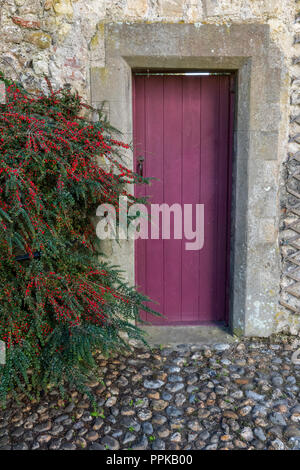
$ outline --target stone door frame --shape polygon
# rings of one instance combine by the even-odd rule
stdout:
[[[278,194],[279,142],[281,130],[281,117],[280,101],[284,70],[280,53],[270,38],[269,26],[260,24],[243,24],[230,26],[156,23],[148,24],[143,23],[121,24],[107,23],[102,28],[105,53],[105,62],[99,66],[91,64],[91,103],[97,107],[106,100],[105,108],[111,123],[122,131],[126,140],[132,143],[132,71],[137,69],[144,70],[211,70],[235,71],[237,75],[236,104],[236,116],[234,125],[232,223],[231,250],[230,325],[232,332],[248,335],[269,336],[274,330],[274,320],[278,307],[280,279],[280,257],[278,245],[278,229],[279,223]],[[121,266],[128,281],[134,284],[134,242],[126,241],[120,246],[113,244],[108,250],[113,262]],[[133,158],[131,152],[128,156],[128,164],[132,168]]]

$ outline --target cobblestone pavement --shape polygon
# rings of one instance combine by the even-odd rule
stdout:
[[[98,355],[99,368],[103,371],[103,381],[91,383],[97,397],[98,410],[94,412],[86,398],[75,391],[70,391],[67,400],[63,401],[54,389],[38,403],[31,403],[23,397],[20,405],[11,399],[6,409],[0,412],[0,449],[50,449],[54,450],[91,449],[179,450],[202,449],[214,450],[219,449],[300,449],[300,366],[291,361],[292,354],[300,345],[300,339],[286,336],[269,340],[245,340],[232,344],[219,344],[212,346],[186,345],[158,348],[151,351],[141,348],[106,360]]]

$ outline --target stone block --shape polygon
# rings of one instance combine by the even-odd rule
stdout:
[[[46,49],[50,47],[51,45],[51,37],[48,33],[38,32],[27,33],[24,39],[28,42],[32,44],[41,49]]]
[[[34,58],[33,59],[32,63],[34,71],[38,76],[47,75],[49,74],[49,68],[47,59],[46,59],[42,57],[38,56]]]
[[[126,11],[128,16],[136,18],[140,18],[145,16],[147,12],[148,8],[148,1],[146,0],[127,0],[127,7]]]
[[[63,23],[59,28],[57,31],[57,38],[59,42],[63,42],[68,35],[71,31],[71,25],[68,23]]]
[[[254,205],[254,215],[261,218],[268,217],[272,216],[270,217],[276,216],[277,208],[277,199],[276,194],[273,190],[268,191],[262,191],[260,196],[258,198]]]
[[[281,11],[284,4],[285,3],[281,0],[253,0],[249,3],[251,3],[251,9],[253,14],[257,16],[260,16],[264,14],[269,14],[273,16],[278,15],[279,15]]]
[[[14,25],[8,25],[3,27],[2,26],[1,35],[1,40],[4,44],[4,42],[13,43],[17,44],[22,42],[23,38],[23,31],[18,27]]]
[[[259,242],[262,243],[275,243],[277,238],[277,231],[275,222],[274,218],[264,218],[266,219],[261,219],[259,222]]]
[[[220,15],[221,16],[239,13],[239,9],[236,4],[235,2],[223,0],[203,0],[203,6],[204,12],[207,17]]]
[[[52,6],[53,2],[53,0],[45,0],[44,7],[45,10],[49,10]],[[20,0],[22,1],[24,0]]]
[[[250,101],[253,109],[253,116],[251,120],[250,126],[251,130],[260,131],[267,131],[271,132],[276,130],[281,119],[281,111],[279,103],[264,103],[254,98]]]
[[[158,0],[158,10],[159,16],[166,17],[176,17],[181,18],[183,14],[184,4],[185,4],[184,0]]]
[[[100,23],[97,25],[97,29],[89,44],[90,56],[91,61],[93,67],[104,67],[105,65],[105,54],[104,31],[104,23]]]
[[[275,132],[264,131],[266,132],[254,131],[250,133],[250,146],[252,154],[255,159],[271,160],[277,160],[278,156],[278,133],[274,131]]]
[[[203,0],[203,2],[204,12],[206,16],[213,16],[217,14],[218,8],[218,0]]]
[[[23,18],[17,16],[13,16],[12,19],[13,22],[17,25],[24,28],[31,29],[40,29],[41,24],[39,20],[38,20]]]
[[[66,17],[72,18],[73,16],[73,8],[71,0],[53,0],[53,8],[56,14],[62,16],[68,16]]]

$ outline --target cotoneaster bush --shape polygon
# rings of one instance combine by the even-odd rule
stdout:
[[[6,85],[6,104],[0,104],[0,339],[6,343],[6,364],[0,368],[0,398],[3,402],[9,391],[16,395],[20,390],[33,397],[51,386],[58,386],[63,393],[66,382],[88,393],[85,383],[95,365],[93,353],[96,349],[106,353],[126,346],[119,333],[124,331],[130,338],[143,339],[142,332],[134,323],[141,309],[149,311],[145,304],[146,298],[124,282],[117,268],[98,258],[99,248],[92,219],[99,204],[110,203],[118,209],[118,197],[125,194],[132,203],[137,200],[125,190],[128,185],[147,181],[129,170],[122,163],[122,152],[129,147],[115,138],[115,132],[105,120],[90,122],[91,111],[78,95],[66,87],[54,92],[48,80],[49,93],[30,94],[19,84],[5,79],[1,73],[0,78]],[[99,157],[105,157],[109,167],[99,166]]]

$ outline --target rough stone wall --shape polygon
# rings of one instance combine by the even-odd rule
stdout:
[[[300,215],[300,120],[300,86],[300,2],[296,1],[295,15],[292,22],[291,27],[293,41],[288,59],[289,69],[289,78],[290,84],[289,93],[290,97],[289,104],[289,114],[290,120],[288,128],[289,133],[286,159],[283,151],[283,162],[280,180],[281,191],[280,192],[281,214],[282,214],[281,221],[279,238],[281,250],[282,264],[281,305],[286,309],[283,311],[279,311],[276,318],[278,330],[289,328],[294,335],[300,328]]]
[[[300,227],[297,223],[300,216],[300,193],[298,171],[298,165],[300,161],[300,118],[295,118],[299,115],[300,95],[300,2],[296,0],[0,0],[0,69],[6,71],[9,76],[19,79],[30,90],[45,86],[43,75],[48,74],[55,86],[70,82],[84,98],[90,99],[90,68],[95,67],[103,67],[105,63],[104,36],[104,23],[109,22],[167,22],[204,24],[261,23],[270,25],[271,38],[283,53],[284,61],[280,66],[287,71],[285,91],[281,97],[281,146],[279,150],[279,161],[270,169],[274,174],[274,181],[277,204],[281,204],[281,230],[280,235],[277,227],[265,225],[263,229],[267,239],[273,239],[280,249],[283,273],[282,278],[282,309],[274,313],[278,329],[289,328],[295,333],[299,325],[300,301],[300,287],[297,283],[297,279],[300,275],[300,240]]]
[[[295,0],[0,0],[1,38],[0,46],[1,58],[1,68],[7,68],[12,76],[12,67],[26,85],[33,88],[41,84],[43,74],[48,74],[57,85],[70,81],[84,96],[89,97],[89,65],[100,66],[104,65],[103,26],[104,22],[169,22],[227,24],[236,23],[262,23],[271,25],[272,38],[285,52],[287,62],[293,54],[291,48],[296,4]]]

